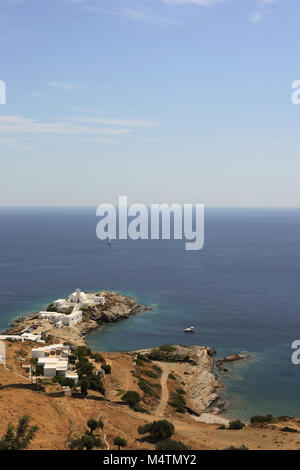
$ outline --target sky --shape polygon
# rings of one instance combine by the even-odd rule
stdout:
[[[292,104],[292,82],[300,79],[299,0],[0,0],[0,79],[6,83],[6,104],[0,104],[0,205],[57,206],[95,206],[104,202],[117,203],[119,195],[127,195],[129,202],[154,203],[203,203],[207,206],[300,206],[300,106]]]

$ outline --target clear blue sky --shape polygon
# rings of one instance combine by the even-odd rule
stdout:
[[[291,83],[300,78],[299,30],[300,0],[26,0],[0,0],[0,78],[7,84],[7,105],[0,105],[0,205],[96,205],[102,202],[116,202],[118,195],[126,194],[131,202],[202,202],[209,206],[300,206],[300,106],[291,104]]]

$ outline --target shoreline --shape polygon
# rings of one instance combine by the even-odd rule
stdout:
[[[91,305],[87,307],[81,306],[78,308],[82,309],[82,320],[73,327],[64,326],[60,328],[56,328],[48,321],[39,322],[39,318],[40,312],[32,312],[25,316],[18,317],[11,321],[10,327],[3,331],[5,335],[17,335],[33,327],[37,327],[32,333],[40,336],[42,342],[48,344],[61,343],[63,342],[68,343],[75,347],[87,345],[87,337],[91,334],[103,330],[106,325],[110,323],[116,323],[140,313],[145,313],[154,307],[137,303],[136,299],[131,297],[127,297],[113,291],[103,291],[96,293],[90,292],[86,295],[103,296],[106,300],[104,305]],[[226,387],[222,380],[228,370],[223,366],[227,363],[231,365],[237,361],[244,360],[248,356],[241,354],[233,354],[220,359],[215,359],[215,350],[209,347],[201,346],[189,346],[188,349],[202,349],[210,352],[211,359],[207,363],[206,376],[197,384],[197,375],[196,370],[188,372],[183,367],[181,371],[183,379],[185,374],[196,376],[194,388],[192,403],[197,403],[197,393],[207,398],[204,401],[206,405],[195,409],[201,408],[201,413],[195,412],[191,406],[191,418],[194,415],[197,420],[201,421],[201,414],[207,414],[203,418],[205,423],[207,419],[213,421],[215,416],[217,423],[222,419],[227,420],[226,414],[229,410],[228,403],[226,399]],[[47,311],[51,312],[54,303],[47,306]],[[148,348],[143,351],[149,351],[156,348]],[[201,389],[204,387],[205,392]],[[216,372],[220,372],[221,376]]]
[[[5,336],[20,335],[24,336],[24,331],[29,331],[34,336],[39,337],[41,342],[52,342],[56,339],[71,343],[75,346],[86,345],[85,337],[92,333],[100,330],[110,323],[116,323],[140,313],[144,313],[154,308],[140,303],[138,303],[134,298],[125,296],[119,293],[112,291],[103,291],[99,292],[88,292],[85,296],[101,297],[105,298],[105,302],[101,304],[91,302],[88,304],[72,304],[73,313],[76,309],[82,311],[82,318],[72,326],[59,325],[50,319],[41,319],[41,314],[69,316],[71,312],[66,312],[62,309],[53,308],[54,303],[49,304],[43,312],[31,312],[26,315],[16,317],[10,321],[7,328],[3,329],[0,335]]]

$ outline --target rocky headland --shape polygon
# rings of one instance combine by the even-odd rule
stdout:
[[[148,310],[152,310],[152,307],[138,304],[133,298],[127,297],[115,292],[104,291],[93,294],[106,297],[104,305],[98,304],[87,306],[79,306],[82,313],[82,320],[73,327],[64,326],[59,329],[54,327],[50,321],[39,321],[39,312],[35,312],[25,317],[21,317],[15,320],[7,330],[2,334],[9,335],[20,335],[24,330],[34,328],[33,334],[39,335],[51,342],[58,341],[56,340],[69,342],[77,346],[85,344],[85,340],[84,336],[98,329],[103,327],[108,323],[118,322],[128,318],[133,315],[144,312]],[[57,312],[59,310],[54,309],[51,303],[45,310]],[[67,313],[71,313],[72,309]],[[88,295],[93,293],[87,293]],[[61,312],[66,313],[66,311]]]
[[[214,358],[215,354],[215,350],[209,347],[199,346],[186,346],[180,345],[172,346],[166,345],[159,348],[146,349],[138,352],[145,355],[153,361],[157,361],[162,369],[165,373],[165,377],[176,377],[180,383],[180,386],[184,391],[185,410],[191,414],[198,416],[209,408],[218,398],[220,393],[224,388],[218,378],[213,371],[215,363]],[[167,388],[167,385],[162,384],[162,389]],[[173,384],[171,379],[168,384]]]

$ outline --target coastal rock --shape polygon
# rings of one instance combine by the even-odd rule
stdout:
[[[235,353],[222,358],[217,360],[216,362],[216,366],[219,370],[223,372],[227,372],[229,370],[223,365],[226,363],[231,363],[239,361],[244,360],[248,357],[247,354],[239,354]]]
[[[117,322],[127,318],[138,313],[142,310],[133,298],[126,297],[114,292],[103,291],[98,294],[105,297],[105,305],[95,305],[88,307],[82,307],[82,321],[76,324],[76,326],[71,328],[63,327],[59,329],[54,328],[50,322],[45,322],[34,332],[42,334],[44,339],[50,335],[55,338],[69,342],[75,345],[81,345],[86,343],[83,336],[91,332],[108,323]],[[21,334],[23,330],[39,323],[38,313],[36,312],[25,317],[17,319],[8,330],[4,334],[15,335]]]
[[[190,377],[189,375],[186,384],[186,400],[188,408],[195,414],[198,415],[207,409],[219,396],[219,392],[223,387],[213,372],[214,361],[211,348],[200,347],[196,347],[196,354],[193,354],[193,359],[197,365],[193,367],[194,371]]]
[[[114,292],[103,291],[100,294],[105,297],[105,305],[96,305],[92,307],[82,308],[84,330],[86,333],[93,330],[104,323],[111,323],[120,321],[138,313],[139,313],[140,309],[134,299],[126,297]]]
[[[218,397],[219,393],[223,386],[213,372],[215,351],[211,348],[202,346],[170,346],[166,345],[159,348],[147,349],[138,352],[147,356],[151,359],[159,362],[160,366],[168,373],[175,374],[179,377],[184,378],[184,382],[180,384],[184,387],[186,404],[187,410],[192,414],[199,416],[202,412],[206,411],[209,407]]]

